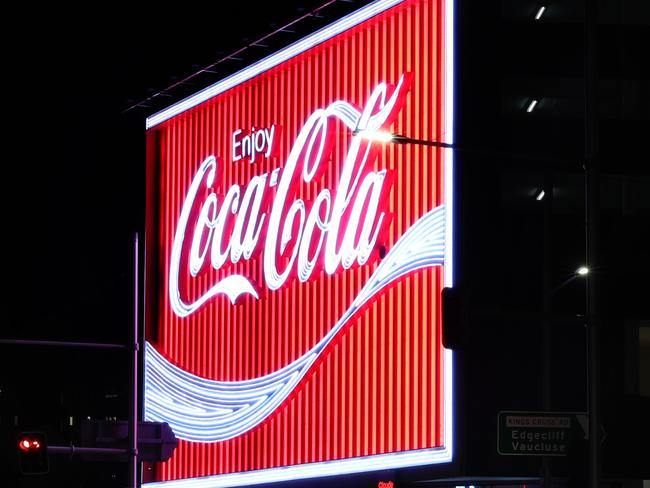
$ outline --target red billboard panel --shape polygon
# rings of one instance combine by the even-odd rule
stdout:
[[[145,418],[169,423],[180,442],[172,459],[155,467],[158,482],[171,486],[229,486],[445,462],[451,460],[451,360],[441,343],[440,298],[442,287],[451,285],[451,154],[421,141],[451,142],[451,11],[446,1],[377,1],[148,119],[148,180],[146,288]]]

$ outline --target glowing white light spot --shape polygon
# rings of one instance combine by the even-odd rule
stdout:
[[[393,134],[385,131],[368,130],[360,130],[356,132],[357,136],[363,139],[374,141],[385,142],[389,142],[393,140]]]

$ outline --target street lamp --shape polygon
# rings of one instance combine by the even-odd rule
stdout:
[[[549,295],[554,293],[561,288],[562,288],[577,278],[581,278],[585,277],[590,273],[590,269],[585,266],[581,266],[574,272],[570,274],[566,280],[562,282],[554,288],[550,290]]]
[[[381,142],[390,142],[400,144],[416,144],[428,146],[437,147],[457,149],[457,146],[453,144],[409,137],[381,130],[363,129],[355,129],[352,134],[367,140]]]

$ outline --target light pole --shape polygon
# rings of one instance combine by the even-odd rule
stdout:
[[[592,267],[598,263],[599,213],[599,164],[597,84],[597,7],[596,0],[586,0],[585,5],[584,40],[584,112],[585,142],[585,201],[586,247],[585,251],[587,266]],[[588,356],[588,371],[589,457],[589,488],[598,488],[600,481],[600,456],[599,427],[600,423],[599,374],[599,342],[600,322],[599,283],[596,275],[587,275],[586,298],[586,308]]]

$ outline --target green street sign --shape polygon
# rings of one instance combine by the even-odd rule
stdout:
[[[526,456],[568,456],[570,444],[579,439],[587,439],[588,423],[586,414],[577,412],[531,412],[503,411],[498,413],[497,451],[501,455]]]

